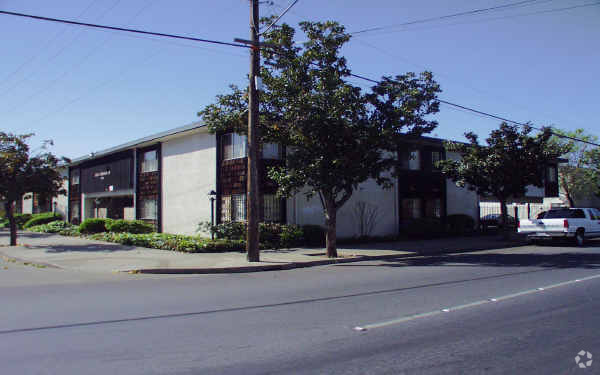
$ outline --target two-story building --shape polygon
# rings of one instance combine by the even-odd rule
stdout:
[[[245,136],[232,133],[211,134],[201,122],[192,124],[146,137],[73,160],[68,166],[68,197],[58,198],[59,204],[67,206],[68,220],[75,224],[87,218],[103,217],[146,220],[153,223],[159,231],[168,233],[195,234],[200,222],[242,221],[246,219],[247,150]],[[359,226],[361,207],[367,209],[374,224],[370,235],[395,235],[402,231],[406,223],[419,218],[430,217],[442,220],[450,214],[467,214],[475,219],[479,218],[478,197],[474,192],[457,186],[443,176],[435,166],[436,161],[446,158],[458,158],[458,154],[446,153],[441,139],[422,137],[399,147],[399,173],[390,189],[384,189],[371,180],[361,184],[338,214],[338,237],[348,237],[364,234]],[[284,200],[276,196],[277,187],[266,175],[267,167],[285,163],[285,150],[277,144],[264,144],[259,171],[261,184],[261,219],[265,221],[298,224],[324,224],[324,215],[318,198],[308,199],[302,193]]]

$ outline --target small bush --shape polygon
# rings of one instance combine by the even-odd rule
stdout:
[[[325,246],[326,230],[322,227],[318,225],[303,225],[301,228],[303,232],[304,241],[305,245],[310,246]]]
[[[271,249],[288,248],[301,245],[304,241],[303,232],[302,228],[295,225],[289,225],[277,223],[259,223],[259,233],[261,248],[266,249]],[[245,240],[247,224],[244,222],[228,222],[212,226],[210,223],[201,223],[197,231],[207,231],[215,234],[215,238],[233,241]]]
[[[33,226],[28,228],[29,230],[34,232],[49,233],[59,233],[64,230],[71,229],[72,225],[66,222],[59,220],[53,221],[49,223]]]
[[[49,223],[54,221],[58,221],[62,220],[62,216],[60,214],[51,212],[45,212],[47,213],[34,214],[28,221],[23,224],[23,229],[27,229],[36,226]]]
[[[101,233],[107,231],[107,225],[113,220],[102,218],[90,218],[85,220],[80,224],[79,229],[80,233],[87,234]]]
[[[419,237],[426,236],[437,236],[444,233],[444,228],[440,220],[436,218],[421,218],[417,219],[412,220],[404,226],[405,233],[409,236],[415,236]]]
[[[447,229],[450,234],[455,234],[459,235],[471,233],[474,231],[475,224],[475,220],[471,216],[464,214],[454,214],[452,215],[448,215],[446,219]]]
[[[23,225],[34,216],[30,214],[14,214],[14,218],[18,229],[23,229]],[[8,227],[8,223],[6,226]]]
[[[154,232],[154,227],[153,225],[140,220],[135,220],[131,221],[125,220],[114,220],[106,225],[108,231],[115,233],[127,233],[138,234],[149,233]]]

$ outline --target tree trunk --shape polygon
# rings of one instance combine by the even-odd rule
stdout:
[[[13,209],[14,205],[13,202],[8,201],[6,202],[5,203],[5,210],[7,217],[9,221],[10,235],[10,246],[16,246],[17,244],[17,231],[16,224],[13,213]]]
[[[326,224],[327,228],[326,237],[326,250],[328,258],[338,258],[336,243],[337,239],[336,231],[337,223],[337,209],[334,202],[328,201],[330,202],[326,202]]]
[[[509,239],[509,233],[508,216],[506,204],[506,200],[501,199],[500,201],[501,207],[501,231],[504,239]]]
[[[569,207],[573,208],[574,207],[575,207],[574,201],[571,195],[572,194],[566,194],[566,197],[568,201]]]

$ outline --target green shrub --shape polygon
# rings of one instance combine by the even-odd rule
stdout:
[[[416,236],[420,237],[425,236],[437,236],[444,233],[445,231],[440,219],[434,218],[420,218],[412,220],[404,226],[404,230],[408,236]]]
[[[452,215],[448,215],[446,219],[447,229],[450,234],[456,234],[458,235],[472,233],[474,230],[475,225],[475,221],[470,215],[462,214],[454,214]]]
[[[23,229],[27,229],[31,227],[49,223],[54,221],[58,221],[62,220],[62,216],[60,214],[51,212],[47,212],[45,213],[41,213],[32,215],[32,216],[28,221],[23,224]]]
[[[204,222],[199,224],[198,231],[207,231],[213,234],[216,238],[225,239],[244,239],[246,235],[246,222],[227,222],[215,225],[212,225],[208,222]]]
[[[153,225],[140,220],[135,220],[131,221],[125,220],[114,220],[106,225],[108,231],[115,233],[127,233],[138,234],[149,233],[154,232],[154,227]]]
[[[303,225],[301,228],[303,232],[303,242],[308,246],[325,246],[326,232],[325,228],[318,225]]]
[[[15,220],[17,228],[18,229],[23,229],[23,225],[29,220],[31,219],[33,215],[29,214],[14,214],[13,216]],[[8,228],[9,226],[9,222],[8,218],[4,217],[0,219],[0,228]]]
[[[34,216],[30,214],[14,214],[14,218],[18,229],[23,229],[23,225]]]
[[[161,233],[138,234],[124,233],[106,232],[93,234],[89,236],[92,239],[122,244],[129,246],[134,246],[183,252],[196,253],[224,252],[233,251],[245,251],[245,241],[239,240],[211,240],[193,236],[177,235]]]
[[[107,225],[113,221],[111,219],[99,218],[90,218],[85,220],[80,224],[79,229],[80,233],[86,234],[101,233],[107,231]]]
[[[287,248],[303,244],[303,229],[295,225],[289,225],[278,223],[259,223],[259,233],[261,248],[266,249],[272,249]],[[213,233],[217,239],[232,240],[245,240],[247,224],[244,222],[227,222],[213,226],[209,223],[201,223],[197,231],[207,231]]]
[[[69,229],[73,226],[66,222],[59,220],[56,221],[53,221],[49,223],[33,226],[28,228],[29,230],[34,232],[49,233],[59,233],[64,230]]]

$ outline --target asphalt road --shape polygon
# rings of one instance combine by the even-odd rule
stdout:
[[[110,275],[89,274],[9,263],[0,260],[0,374],[268,374],[387,374],[530,373],[534,374],[599,373],[600,360],[581,370],[573,359],[582,349],[600,357],[600,299],[600,243],[595,242],[582,249],[567,246],[529,247],[484,253],[333,265],[306,269],[248,274],[184,276]]]

